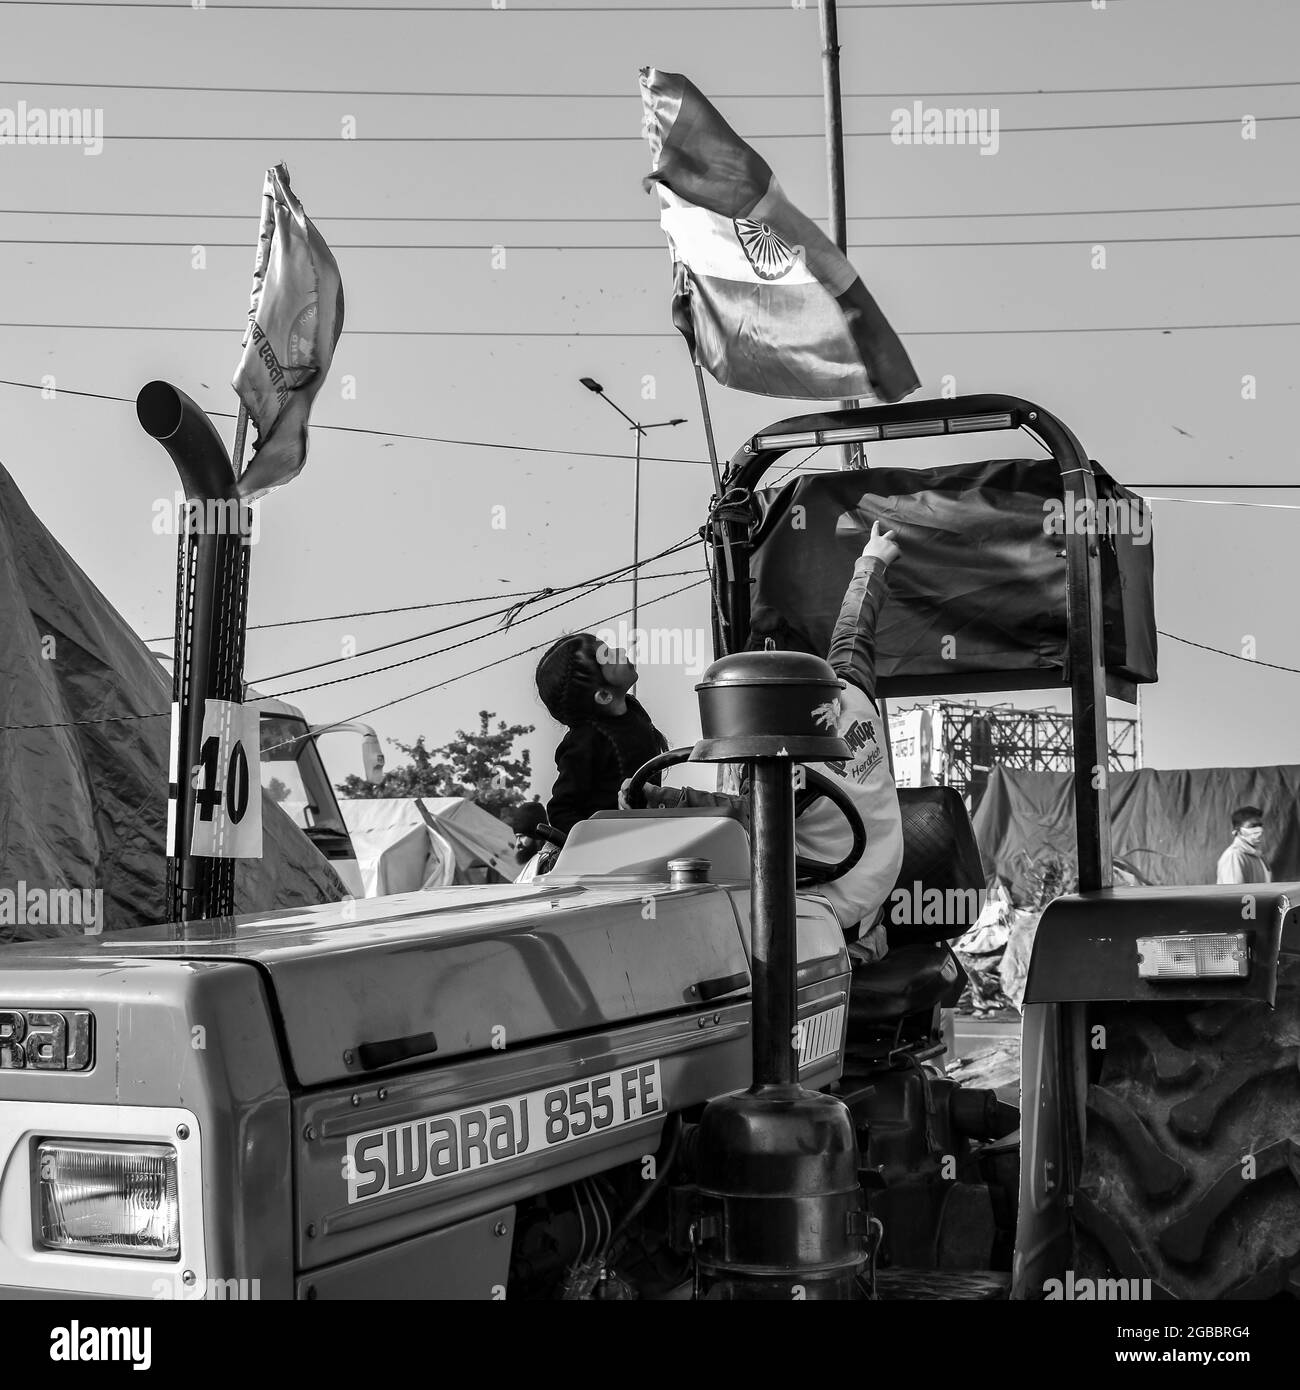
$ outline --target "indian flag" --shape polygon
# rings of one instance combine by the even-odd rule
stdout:
[[[645,132],[651,148],[652,172],[644,183],[657,189],[674,268],[673,318],[697,361],[725,386],[757,394],[801,399],[850,398],[895,402],[918,388],[919,381],[902,344],[849,261],[820,229],[788,200],[765,161],[737,135],[686,77],[650,68],[641,72]]]

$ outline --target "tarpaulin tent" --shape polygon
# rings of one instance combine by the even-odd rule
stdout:
[[[1300,880],[1300,765],[1178,770],[1147,769],[1109,773],[1113,855],[1131,864],[1144,881],[1158,885],[1214,883],[1218,856],[1232,838],[1231,813],[1236,807],[1250,803],[1263,809],[1266,827],[1262,850],[1277,880]],[[1053,854],[1069,859],[1075,852],[1073,774],[995,767],[972,823],[986,866],[1016,885],[1023,885],[1027,861]]]
[[[352,840],[367,897],[475,882],[513,880],[519,870],[513,850],[513,832],[505,823],[466,798],[343,798],[340,806]]]
[[[165,848],[171,684],[155,657],[33,513],[10,476],[0,467],[0,829],[0,942],[81,933],[83,924],[16,921],[5,908],[17,893],[103,890],[105,930],[156,922],[165,918]],[[264,794],[264,852],[262,860],[240,860],[236,872],[236,910],[247,912],[338,900],[345,891],[328,862]]]
[[[890,569],[889,591],[878,622],[878,668],[884,694],[998,690],[1067,683],[1066,570],[1063,525],[1081,525],[1078,507],[1064,508],[1060,469],[1052,460],[1001,460],[932,468],[875,468],[800,478],[754,494],[752,631],[758,635],[784,625],[824,654],[855,562],[877,519],[898,532],[903,555]],[[1107,673],[1124,683],[1156,680],[1151,512],[1144,502],[1097,468],[1097,492],[1104,504],[1092,523],[1106,530],[1100,544]]]

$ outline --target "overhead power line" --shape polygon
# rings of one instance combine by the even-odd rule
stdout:
[[[434,691],[481,674],[495,666],[501,666],[531,652],[539,652],[545,646],[551,646],[549,639],[505,656],[499,657],[493,662],[487,662],[471,670],[424,687],[385,702],[380,705],[371,705],[369,709],[364,709],[343,719],[338,723],[348,723],[353,720],[364,719],[370,714],[377,714],[382,709],[388,709],[421,695],[427,695]],[[1172,632],[1159,631],[1161,636],[1176,642],[1185,642],[1190,646],[1198,646],[1206,652],[1217,652],[1219,656],[1229,656],[1255,666],[1266,666],[1275,671],[1287,671],[1294,676],[1300,676],[1300,667],[1288,666],[1279,666],[1273,662],[1255,662],[1248,656],[1241,656],[1236,652],[1226,652],[1216,646],[1206,646],[1200,642],[1190,642],[1186,637],[1178,637]],[[667,599],[671,599],[703,584],[708,584],[708,580],[698,580],[691,584],[685,584],[679,589],[675,589],[669,594],[661,594],[642,603],[641,607],[648,607],[655,603],[661,603]],[[590,623],[590,627],[600,627],[630,613],[632,609],[624,609],[619,613],[614,613]],[[289,691],[285,694],[294,695],[296,691]]]
[[[539,592],[536,588],[499,593],[369,610],[356,610],[351,612],[281,620],[247,625],[246,632],[273,630],[304,625],[393,615],[441,608],[462,606],[508,599],[523,599],[535,597]],[[699,573],[697,569],[672,571],[642,577],[652,579],[676,578]],[[173,642],[174,633],[141,640],[147,643]],[[613,581],[619,584],[632,582],[629,577]],[[478,617],[487,617],[493,614],[482,614]],[[642,566],[650,561],[640,561]]]
[[[1300,321],[1246,321],[1233,323],[1206,323],[1008,328],[984,327],[964,329],[898,330],[900,337],[1000,336],[1142,332],[1170,333],[1184,331],[1250,330],[1300,327]],[[348,326],[349,336],[539,339],[680,339],[680,334],[674,330],[617,330],[427,329],[369,329]],[[24,322],[0,322],[0,328],[46,330],[178,333],[182,332],[213,333],[238,336],[243,332],[240,326],[157,325],[94,323]]]
[[[850,214],[848,221],[906,221],[1060,217],[1084,217],[1122,215],[1176,214],[1194,212],[1274,210],[1300,207],[1300,201],[1282,201],[1152,207],[1033,210]],[[582,223],[654,225],[654,214],[635,216],[567,216],[399,214],[364,213],[342,215],[312,214],[317,223],[352,221],[383,223],[482,223],[565,224]],[[199,213],[168,211],[0,208],[0,215],[185,220],[235,220],[247,223],[252,220],[247,211],[238,213]]]
[[[472,677],[484,671],[551,645],[554,639],[548,639],[454,676],[334,722],[335,724],[346,723],[416,697]],[[0,725],[0,733],[61,728],[86,727],[150,719],[170,718],[170,710],[151,713],[103,717],[83,720],[45,722],[20,725]],[[642,601],[638,607],[644,609],[707,583],[707,579],[699,579],[672,591]],[[631,613],[630,607],[592,621],[590,627],[599,627]],[[302,691],[287,691],[270,698],[282,698]],[[319,687],[303,687],[303,691]]]
[[[1117,236],[1098,233],[1067,238],[947,241],[859,242],[849,243],[847,250],[903,249],[912,252],[933,249],[959,249],[1066,246],[1077,247],[1100,239],[1108,245],[1202,243],[1300,239],[1300,232],[1229,233],[1147,236]],[[71,239],[44,237],[15,238],[0,237],[0,245],[114,247],[189,250],[193,240]],[[634,252],[664,255],[668,249],[662,239],[658,244],[600,243],[574,244],[542,243],[501,243],[508,252]],[[437,251],[482,253],[493,250],[495,243],[483,242],[469,243],[360,243],[330,242],[334,251]],[[248,241],[221,242],[199,239],[205,250],[224,249],[248,253]]]
[[[221,93],[255,95],[262,98],[299,95],[403,98],[538,100],[629,100],[637,97],[634,87],[618,92],[565,91],[483,91],[438,89],[302,88],[221,85],[51,81],[0,78],[0,86],[72,89]],[[1300,80],[1162,84],[1105,87],[949,90],[920,86],[904,91],[876,91],[841,94],[841,100],[913,100],[926,97],[977,97],[1148,94],[1168,92],[1257,89],[1300,86]],[[825,94],[818,92],[784,92],[710,93],[712,101],[758,100],[766,104],[774,100],[804,100],[822,102]]]
[[[1288,490],[1300,487],[1300,483],[1281,482],[1277,483],[1235,482],[1184,482],[1155,481],[1126,483],[1122,484],[1131,489],[1174,486],[1196,491],[1207,490],[1241,490],[1245,491],[1260,490]]]
[[[1300,669],[1247,657],[1241,654],[1196,642],[1157,628],[1158,635],[1176,642],[1243,662],[1253,666],[1260,666],[1295,674],[1300,674]]]
[[[438,690],[462,680],[471,678],[487,670],[550,646],[552,642],[548,639],[460,674],[348,716],[341,723],[357,720],[410,699]],[[638,605],[641,610],[707,584],[708,579],[700,579],[670,592],[644,601]],[[589,627],[598,628],[631,613],[630,607],[590,622]]]
[[[378,674],[401,666],[428,659],[498,634],[519,623],[552,611],[596,592],[609,585],[620,581],[621,577],[648,564],[680,551],[696,542],[694,535],[678,542],[646,560],[622,567],[577,584],[555,588],[541,588],[516,603],[451,624],[373,647],[349,657],[333,658],[253,679],[249,682],[257,687],[309,671],[354,661],[482,622],[490,618],[511,616],[503,628],[490,630],[446,647],[363,672],[319,684],[328,685]],[[527,604],[567,594],[560,602],[534,613],[520,614]],[[646,574],[640,577],[650,580],[666,576]],[[321,687],[309,686],[300,688],[306,690]]]
[[[438,135],[360,135],[344,139],[338,133],[321,135],[127,132],[104,137],[111,142],[254,143],[267,144],[331,143],[342,146],[384,143],[422,144],[619,143],[644,143],[643,135],[576,134]],[[999,126],[998,136],[1021,133],[1053,133],[1198,127],[1223,125],[1240,126],[1242,115],[1224,117],[1026,126]],[[752,144],[783,140],[825,140],[824,131],[803,132],[768,132],[748,137]],[[891,130],[843,131],[844,139],[892,138]],[[1300,114],[1253,115],[1256,124],[1300,120]]]
[[[806,454],[803,458],[798,460],[783,471],[777,478],[765,483],[766,487],[777,487],[797,471],[804,470],[811,461],[825,446],[817,445]],[[807,470],[812,473],[837,471],[841,470],[815,470]]]
[[[764,12],[787,15],[793,11],[789,3],[708,3],[616,4],[555,4],[528,6],[509,0],[508,8],[496,9],[486,4],[422,4],[396,5],[377,3],[242,3],[213,0],[213,12],[294,13],[435,14],[450,13],[507,15],[511,16],[562,13],[617,15],[626,13],[713,12],[717,13]],[[839,11],[943,8],[948,9],[1078,4],[1080,0],[841,0]],[[2,0],[5,5],[44,8],[78,8],[189,11],[189,7],[152,0]],[[1110,0],[1123,5],[1126,0]]]
[[[637,456],[633,453],[580,450],[493,441],[462,439],[324,423],[312,422],[310,429],[356,434],[380,438],[517,452],[624,461],[633,461]],[[90,392],[59,386],[55,394],[135,406],[135,399],[112,394]],[[641,454],[642,462],[663,462],[711,467],[708,460],[646,455]],[[44,387],[38,384],[0,378],[0,385],[43,392]],[[237,418],[234,412],[207,409],[209,417],[231,419]]]
[[[345,723],[357,720],[417,697],[445,687],[551,645],[548,639],[444,680],[349,715],[335,723]],[[163,711],[143,714],[112,716],[86,720],[49,722],[21,725],[0,725],[0,733],[58,728],[81,727],[168,717],[170,712]],[[1181,637],[1168,631],[1157,629],[1158,636],[1252,665],[1300,675],[1300,668],[1263,661]],[[700,579],[680,588],[644,601],[639,605],[643,609],[667,600],[707,583],[708,579]],[[627,608],[593,621],[589,626],[598,627],[628,615],[631,608]],[[299,692],[289,691],[282,694],[294,694]]]
[[[62,728],[73,728],[97,726],[106,724],[132,722],[150,719],[169,717],[169,711],[138,714],[100,717],[92,719],[61,721],[53,721],[19,725],[0,725],[0,732],[18,732]]]
[[[1254,509],[1300,511],[1300,504],[1280,503],[1261,503],[1222,499],[1209,499],[1147,495],[1144,499],[1150,502],[1167,502],[1191,505],[1207,505]]]
[[[334,425],[312,421],[312,431],[343,432],[377,437],[515,452],[539,453],[565,457],[594,458],[633,461],[636,455],[607,452],[578,450],[503,442],[452,438],[353,426]],[[1175,479],[1124,483],[1129,488],[1179,487],[1194,490],[1220,490],[1239,491],[1262,490],[1290,490],[1300,488],[1300,482],[1188,482]],[[112,394],[89,392],[60,386],[56,389],[60,395],[134,405],[135,399]],[[642,454],[642,461],[711,466],[708,460],[686,459]],[[45,390],[40,384],[0,379],[0,385],[35,391]],[[377,614],[406,611],[440,605],[422,604],[400,608],[373,610]],[[477,599],[452,600],[448,603],[491,601],[512,595],[493,594]],[[206,410],[208,415],[217,418],[235,418],[232,412]],[[333,617],[297,619],[301,622],[332,621]],[[335,617],[367,616],[367,613],[335,615]],[[839,468],[809,471],[840,472]],[[1299,324],[1261,326],[1300,326]],[[805,461],[794,467],[803,467]]]

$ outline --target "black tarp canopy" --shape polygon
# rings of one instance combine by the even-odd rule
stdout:
[[[1300,880],[1300,765],[1285,765],[1256,768],[1154,769],[1109,773],[1113,854],[1131,864],[1145,880],[1155,885],[1214,884],[1217,859],[1232,838],[1231,813],[1238,805],[1258,805],[1264,812],[1265,834],[1261,849],[1277,880]],[[1073,773],[994,768],[972,823],[987,868],[1023,888],[1027,860],[1040,860],[1047,854],[1072,857],[1075,847]]]
[[[152,653],[34,514],[8,473],[0,466],[0,890],[102,891],[106,930],[158,922],[165,911],[165,858],[171,682]],[[264,858],[237,862],[236,912],[285,908],[342,899],[346,891],[325,857],[263,792]],[[0,921],[0,942],[79,933],[79,925]]]
[[[852,569],[876,519],[898,531],[903,556],[890,570],[890,587],[878,626],[878,666],[884,694],[1004,690],[1067,684],[1064,536],[1049,526],[1063,500],[1062,475],[1054,460],[990,460],[933,468],[876,468],[803,477],[754,493],[751,631],[759,634],[783,622],[824,654]],[[1107,674],[1126,684],[1156,680],[1151,513],[1145,502],[1096,466],[1098,498],[1109,505],[1098,519],[1112,529],[1100,540]]]

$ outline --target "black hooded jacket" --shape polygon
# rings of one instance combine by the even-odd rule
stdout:
[[[638,767],[668,748],[663,735],[655,728],[643,706],[633,697],[627,696],[627,712],[620,716],[607,715],[588,719],[571,726],[556,751],[557,775],[547,807],[547,822],[566,833],[576,822],[599,810],[617,809],[619,787]],[[658,775],[650,780],[658,786]]]

